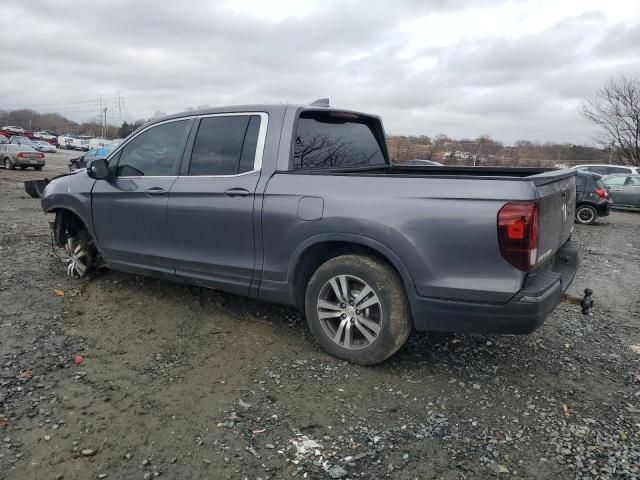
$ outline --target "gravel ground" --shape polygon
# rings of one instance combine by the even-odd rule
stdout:
[[[0,171],[0,479],[166,478],[398,478],[635,478],[640,476],[640,300],[640,214],[616,212],[595,226],[576,228],[583,243],[582,266],[571,292],[593,287],[597,309],[584,319],[576,306],[562,304],[535,334],[519,337],[416,333],[398,354],[379,367],[359,367],[340,362],[319,351],[297,311],[202,289],[107,271],[83,280],[67,280],[62,264],[51,252],[47,221],[37,201],[24,195],[21,180],[64,172],[69,152],[48,155],[45,171]]]

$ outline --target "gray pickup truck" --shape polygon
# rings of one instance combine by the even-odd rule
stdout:
[[[51,181],[42,197],[43,210],[55,214],[54,240],[69,253],[68,274],[82,277],[99,261],[112,269],[175,280],[301,308],[318,343],[333,356],[362,364],[374,364],[388,358],[404,344],[413,328],[420,330],[515,334],[528,333],[540,325],[560,301],[577,271],[579,242],[571,239],[575,202],[575,171],[532,168],[398,166],[390,163],[382,122],[377,116],[333,108],[322,102],[309,105],[251,105],[192,111],[152,121],[128,137],[107,159],[94,160],[86,168]]]

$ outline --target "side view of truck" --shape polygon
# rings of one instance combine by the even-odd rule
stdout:
[[[412,329],[463,332],[525,334],[539,327],[559,302],[577,271],[579,242],[571,238],[576,195],[574,171],[534,168],[399,166],[390,163],[382,122],[378,116],[330,107],[325,100],[309,105],[258,105],[225,107],[187,112],[152,121],[129,136],[107,158],[91,161],[88,167],[50,181],[41,199],[44,211],[53,214],[54,241],[68,252],[68,275],[85,276],[99,260],[115,270],[170,279],[301,308],[319,345],[333,356],[360,364],[375,364],[393,355],[406,341]]]

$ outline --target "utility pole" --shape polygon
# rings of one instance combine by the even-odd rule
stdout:
[[[104,125],[103,129],[102,138],[106,138],[107,134],[107,107],[104,107],[103,111],[104,113]]]
[[[116,97],[116,107],[117,105],[119,124],[121,125],[123,121],[123,114],[124,98],[118,93]]]

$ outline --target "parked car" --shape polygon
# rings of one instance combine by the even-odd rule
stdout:
[[[420,330],[525,334],[538,328],[559,302],[577,271],[579,242],[571,239],[575,201],[575,171],[538,168],[473,167],[423,168],[391,165],[379,116],[330,108],[324,101],[307,106],[269,105],[229,107],[184,113],[153,121],[131,135],[106,158],[91,161],[86,169],[51,180],[41,199],[44,211],[55,215],[53,228],[55,242],[69,252],[68,275],[81,276],[91,269],[99,255],[109,268],[180,281],[300,307],[321,347],[336,357],[363,364],[374,364],[388,358],[404,344],[413,328]]]
[[[37,150],[37,145],[36,141],[30,139],[24,136],[19,136],[15,135],[10,138],[10,143],[15,144],[27,146],[31,147]]]
[[[400,165],[411,166],[443,166],[443,164],[439,162],[430,160],[422,159],[410,159]]]
[[[71,136],[62,135],[58,137],[57,142],[59,148],[63,148],[72,150],[85,151],[89,151],[89,145],[88,140],[83,139]]]
[[[614,208],[627,208],[636,209],[640,208],[640,174],[635,174],[631,175],[625,174],[618,174],[605,177],[602,181],[606,187],[610,197],[612,199]]]
[[[30,166],[36,170],[41,170],[45,164],[45,155],[29,146],[10,143],[9,144],[0,144],[0,157],[5,168],[9,170],[12,170],[18,167],[23,170]]]
[[[612,206],[612,202],[609,196],[605,185],[602,181],[602,177],[595,173],[579,171],[576,176],[576,198],[575,219],[576,223],[585,224],[594,224],[600,216],[609,216]]]
[[[26,132],[23,128],[15,126],[5,126],[1,129],[11,134],[16,135],[22,135]]]
[[[39,139],[44,140],[50,143],[55,142],[58,136],[54,133],[49,131],[45,131],[41,130],[42,131],[36,131],[33,133],[33,137]]]
[[[57,150],[56,146],[46,141],[42,140],[36,140],[35,142],[37,146],[36,149],[39,151],[49,153],[55,153],[58,151]]]
[[[88,162],[92,160],[103,158],[107,158],[110,153],[119,145],[117,144],[109,144],[102,147],[91,150],[80,156],[72,159],[69,162],[69,170],[72,171],[82,168],[86,168]]]
[[[620,173],[633,174],[640,173],[640,170],[636,167],[620,165],[602,164],[586,164],[584,165],[577,165],[571,168],[581,171],[596,173],[603,176]]]
[[[0,135],[0,144],[9,143],[9,138],[3,135]]]

